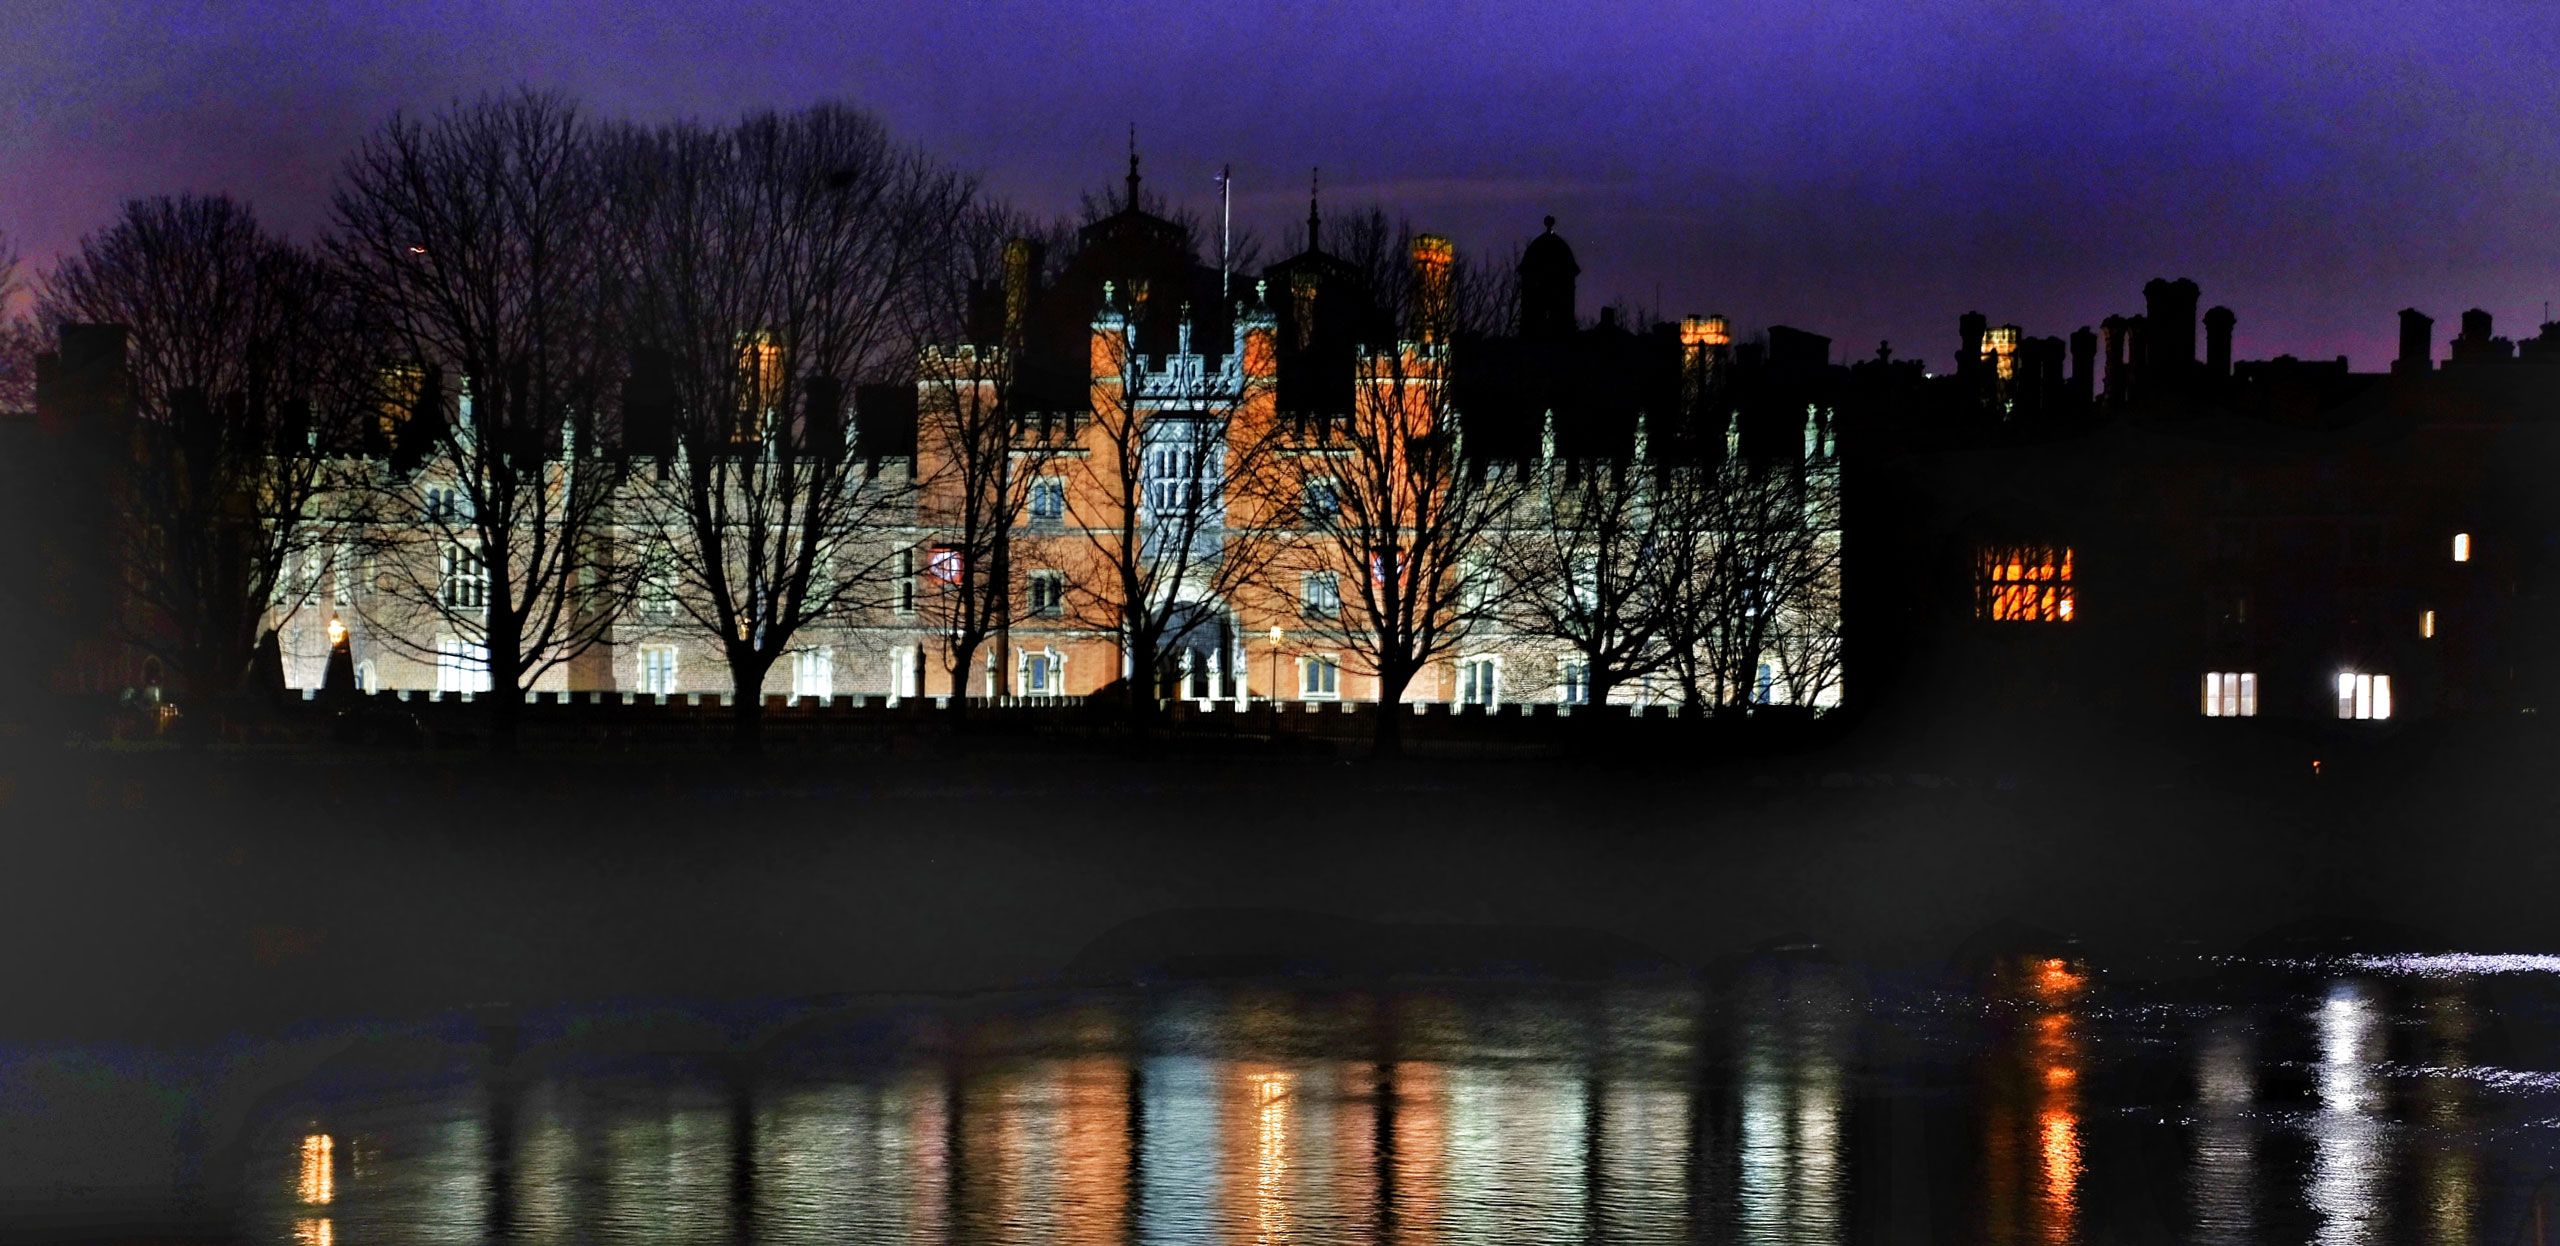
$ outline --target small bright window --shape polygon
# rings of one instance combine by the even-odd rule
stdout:
[[[1564,662],[1560,666],[1561,702],[1565,704],[1586,704],[1589,697],[1589,667],[1587,661],[1577,659]]]
[[[2471,555],[2471,541],[2469,532],[2455,533],[2452,539],[2452,560],[2456,562],[2469,562]]]
[[[1036,617],[1055,617],[1063,614],[1065,578],[1061,571],[1037,571],[1029,576],[1029,612]]]
[[[2422,638],[2433,639],[2436,633],[2436,612],[2431,609],[2422,612],[2420,623],[2420,630]]]
[[[1049,697],[1058,695],[1061,690],[1061,659],[1055,651],[1045,649],[1037,651],[1022,651],[1018,670],[1020,695],[1032,697]]]
[[[2203,712],[2207,717],[2255,717],[2258,711],[2258,676],[2250,672],[2211,672],[2204,675]]]
[[[639,692],[661,696],[671,695],[675,692],[678,652],[674,646],[648,645],[639,647]]]
[[[793,694],[796,699],[824,701],[833,698],[832,650],[818,649],[794,655],[793,670]]]
[[[2391,717],[2392,709],[2390,676],[2356,672],[2341,672],[2338,676],[2338,717],[2343,720],[2383,720]]]
[[[1314,572],[1303,576],[1301,584],[1301,612],[1304,617],[1319,619],[1332,619],[1341,613],[1338,575],[1332,572]]]
[[[1299,659],[1301,678],[1301,694],[1303,699],[1334,699],[1339,697],[1339,661],[1331,655],[1310,655]]]

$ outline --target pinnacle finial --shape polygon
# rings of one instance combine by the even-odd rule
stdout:
[[[1320,183],[1320,167],[1315,167],[1311,169],[1309,216],[1308,220],[1307,249],[1313,251],[1320,249],[1320,218],[1319,205]]]
[[[1140,177],[1138,152],[1135,139],[1135,126],[1133,121],[1129,126],[1128,171],[1126,178],[1127,192],[1126,209],[1132,212],[1138,211]]]

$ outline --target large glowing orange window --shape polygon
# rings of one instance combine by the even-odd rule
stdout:
[[[2066,622],[2074,619],[2073,550],[2066,546],[2015,545],[1986,547],[1979,556],[1977,578],[1977,616],[1995,621]]]
[[[768,430],[783,396],[784,380],[784,355],[782,346],[768,333],[741,336],[739,359],[739,418],[732,428],[732,442],[741,446],[759,443]]]

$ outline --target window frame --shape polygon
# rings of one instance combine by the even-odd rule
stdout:
[[[2258,716],[2260,704],[2260,683],[2258,673],[2253,671],[2218,671],[2206,671],[2202,677],[2202,715],[2209,718],[2253,718]]]

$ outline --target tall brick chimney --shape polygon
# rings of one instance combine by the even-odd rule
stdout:
[[[2070,335],[2069,348],[2071,363],[2071,392],[2075,401],[2084,406],[2093,400],[2095,392],[2095,364],[2098,342],[2097,334],[2085,324]]]
[[[2192,371],[2196,358],[2196,312],[2200,291],[2194,280],[2182,278],[2173,281],[2155,278],[2144,286],[2145,308],[2143,337],[2147,348],[2140,358],[2146,383],[2154,388],[2176,384]]]
[[[2392,367],[2394,373],[2425,373],[2432,369],[2432,318],[2412,308],[2399,311],[2399,355]]]
[[[2227,379],[2231,374],[2233,330],[2236,324],[2236,315],[2226,306],[2217,305],[2205,313],[2203,319],[2206,335],[2206,370],[2208,377],[2216,381]]]

